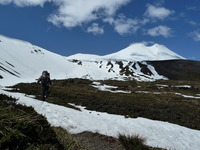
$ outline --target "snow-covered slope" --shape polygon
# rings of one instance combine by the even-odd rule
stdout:
[[[55,54],[37,46],[31,44],[27,42],[9,38],[2,36],[0,36],[0,69],[0,74],[3,78],[4,79],[0,79],[0,84],[7,83],[15,83],[23,81],[33,81],[40,76],[43,70],[47,70],[52,74],[50,75],[56,78],[62,78],[66,77],[68,71],[73,69],[75,65],[74,65],[66,60],[65,57]]]
[[[71,60],[70,59],[82,60],[87,61],[85,60],[93,61],[99,59],[97,60],[101,59],[101,56],[92,54],[86,54],[78,53],[67,57],[67,59]]]
[[[0,85],[8,85],[17,83],[22,82],[34,82],[41,74],[42,70],[47,70],[51,73],[51,78],[55,79],[78,78],[84,78],[97,80],[112,79],[116,79],[120,80],[127,79],[135,79],[141,81],[150,81],[160,79],[166,79],[165,77],[157,73],[153,66],[142,60],[150,60],[173,59],[182,59],[184,58],[176,54],[169,50],[165,47],[157,44],[150,47],[148,47],[143,44],[134,44],[125,49],[115,53],[109,55],[103,56],[84,54],[77,54],[67,57],[62,56],[51,52],[27,42],[15,39],[13,39],[0,35]]]

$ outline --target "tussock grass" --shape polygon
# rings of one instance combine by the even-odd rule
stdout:
[[[12,101],[16,101],[14,99],[1,94],[0,95],[0,149],[20,149],[39,148],[44,147],[42,148],[57,149],[63,149],[62,145],[59,142],[55,137],[57,136],[43,116],[39,115],[30,107],[25,107],[21,105],[17,105]]]
[[[138,135],[131,135],[133,136],[129,135],[126,135],[120,134],[118,137],[122,144],[126,149],[127,150],[149,150],[149,147],[145,145],[146,140],[145,138]]]
[[[15,105],[16,99],[7,96],[0,93],[0,149],[21,150],[25,149],[30,150],[85,150],[85,148],[80,144],[68,133],[64,129],[58,128],[52,128],[44,117],[36,113],[32,107],[27,107],[20,105]]]
[[[140,134],[132,135],[128,135],[120,134],[119,133],[118,138],[126,150],[165,150],[161,148],[155,148],[148,146],[144,143],[146,143],[146,138],[139,135]]]

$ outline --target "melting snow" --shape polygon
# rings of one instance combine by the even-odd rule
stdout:
[[[174,94],[182,96],[186,98],[187,98],[200,99],[200,97],[198,97],[186,95],[180,93],[176,93]]]
[[[131,93],[131,91],[116,90],[112,90],[112,89],[116,89],[119,87],[115,86],[111,86],[103,84],[102,84],[99,82],[94,82],[93,81],[92,86],[102,91],[108,91],[114,93]]]
[[[147,139],[147,145],[155,147],[159,147],[164,148],[171,150],[171,149],[180,150],[199,150],[200,144],[200,131],[191,129],[177,125],[166,122],[158,121],[142,118],[125,118],[124,116],[107,114],[108,113],[102,113],[94,111],[87,111],[84,107],[78,106],[82,111],[79,111],[65,107],[37,100],[20,93],[13,93],[1,90],[0,88],[0,93],[1,93],[15,97],[18,99],[17,103],[28,106],[32,106],[38,113],[44,115],[52,126],[59,126],[67,130],[71,133],[74,134],[86,131],[97,132],[106,135],[110,136],[117,137],[119,133],[123,133],[128,135],[137,134],[141,135]]]

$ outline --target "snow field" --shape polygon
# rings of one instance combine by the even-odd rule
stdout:
[[[72,134],[80,133],[86,131],[94,132],[98,132],[105,135],[116,137],[121,133],[128,135],[133,135],[138,134],[143,137],[147,138],[147,145],[155,147],[159,147],[164,148],[171,150],[171,149],[180,150],[188,150],[190,149],[195,150],[199,150],[200,144],[200,131],[191,129],[177,125],[166,122],[158,121],[142,118],[126,118],[123,116],[97,112],[93,111],[86,110],[85,108],[80,106],[75,106],[81,109],[81,111],[79,111],[65,107],[37,100],[23,94],[19,93],[13,93],[5,91],[0,88],[0,93],[12,96],[18,99],[17,103],[24,105],[33,107],[38,113],[44,115],[52,126],[59,126],[67,130]]]

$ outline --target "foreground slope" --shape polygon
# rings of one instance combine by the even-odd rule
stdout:
[[[7,95],[18,98],[18,103],[28,106],[32,106],[38,113],[44,115],[52,126],[59,126],[69,131],[70,133],[75,134],[87,131],[98,133],[110,136],[117,137],[119,133],[129,135],[133,135],[138,134],[147,139],[147,145],[155,147],[159,147],[169,149],[184,150],[188,150],[190,149],[194,150],[198,150],[200,145],[199,141],[200,139],[200,131],[191,129],[178,125],[166,122],[147,119],[139,117],[137,118],[127,118],[123,116],[99,112],[97,111],[87,110],[83,107],[79,106],[74,106],[78,109],[74,109],[68,108],[63,106],[41,101],[30,97],[28,95],[17,93],[5,91],[0,88],[0,92]],[[78,100],[82,101],[83,94],[79,90],[79,94],[75,95],[78,102]],[[101,106],[107,106],[103,101]],[[117,97],[122,94],[113,94]],[[71,84],[67,89],[72,89]],[[114,100],[116,98],[108,100],[109,102]],[[104,95],[108,94],[108,92],[104,92]],[[69,97],[73,97],[72,96],[69,92]],[[62,98],[62,102],[66,101]],[[159,116],[158,111],[156,116]],[[88,90],[85,87],[84,90]],[[151,95],[147,96],[151,98]],[[77,99],[78,96],[81,99]],[[140,111],[141,109],[135,110]],[[90,80],[86,82],[91,82]],[[95,92],[100,92],[99,90]]]

